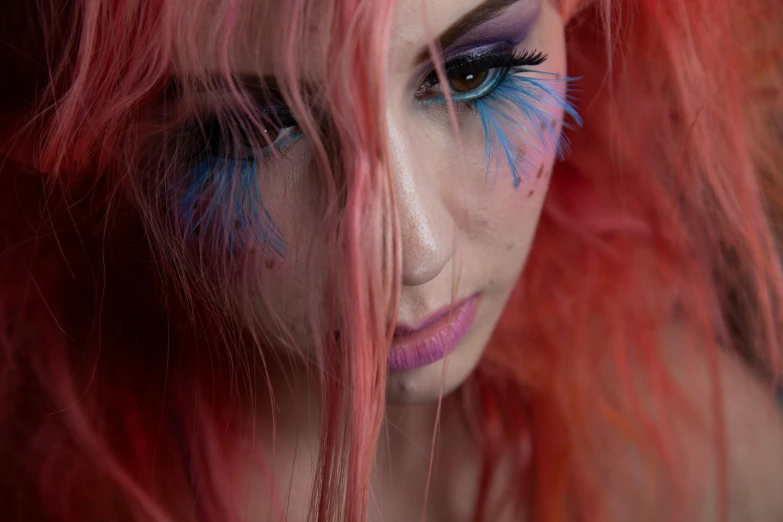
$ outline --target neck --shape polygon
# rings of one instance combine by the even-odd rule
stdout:
[[[371,481],[370,520],[419,520],[424,513],[427,520],[460,520],[469,512],[472,498],[465,494],[465,481],[475,480],[478,474],[476,448],[470,439],[455,397],[451,395],[442,399],[440,406],[437,401],[417,404],[387,404]],[[272,382],[273,399],[265,389],[257,400],[256,414],[262,446],[267,448],[278,496],[290,498],[287,520],[306,520],[310,489],[315,472],[320,438],[320,393],[316,379],[304,370],[288,367],[285,373],[275,372]],[[467,504],[465,507],[454,508],[455,504]]]

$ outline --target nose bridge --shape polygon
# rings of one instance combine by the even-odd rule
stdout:
[[[417,147],[415,138],[401,130],[392,117],[389,117],[389,144],[401,238],[403,252],[402,281],[404,286],[417,286],[422,285],[433,279],[441,273],[453,255],[455,242],[454,222],[442,198],[437,177],[437,154],[427,153]]]

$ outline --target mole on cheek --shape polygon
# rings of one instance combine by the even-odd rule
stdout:
[[[270,269],[271,269],[275,268],[276,264],[276,261],[273,259],[266,259],[264,262],[264,264],[265,268]]]
[[[538,170],[536,178],[539,179],[543,176],[544,170],[544,164],[541,164],[541,165]]]
[[[528,195],[528,198],[532,197],[534,195],[535,191],[531,190]]]

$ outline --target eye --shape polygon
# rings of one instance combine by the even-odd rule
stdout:
[[[421,84],[414,97],[420,101],[445,102],[447,92],[455,102],[471,103],[491,94],[504,80],[510,71],[540,65],[547,58],[542,52],[530,51],[519,54],[512,48],[501,46],[471,50],[452,59],[445,64],[445,85],[441,83],[436,72],[432,71]]]
[[[258,156],[262,156],[284,148],[292,143],[301,136],[297,123],[286,108],[276,111],[268,110],[263,111],[255,121],[237,120],[230,122],[221,121],[217,116],[210,116],[201,122],[202,136],[204,140],[203,148],[208,155],[221,158],[251,160]]]
[[[473,91],[480,87],[486,80],[489,74],[489,71],[480,71],[476,72],[469,72],[453,77],[449,77],[449,85],[453,92],[462,93]]]
[[[446,86],[453,100],[457,102],[472,101],[487,95],[501,82],[508,69],[504,68],[479,69],[470,70],[446,71]],[[446,99],[446,90],[436,77],[431,83],[425,82],[417,96],[421,99]]]
[[[270,148],[283,148],[292,143],[301,136],[298,126],[290,126],[282,129],[275,129],[270,131],[270,142],[271,140]],[[271,139],[272,135],[275,136],[273,140]]]
[[[460,93],[473,91],[480,87],[486,81],[489,71],[483,71],[475,73],[467,73],[455,78],[450,78],[449,84],[454,92],[458,92]]]
[[[294,125],[285,127],[274,124],[269,124],[255,134],[252,130],[241,129],[237,130],[234,146],[238,148],[242,153],[243,157],[253,155],[254,148],[260,154],[271,153],[273,149],[281,149],[296,139],[298,131],[298,127]]]
[[[448,77],[448,84],[453,96],[463,99],[467,97],[474,98],[478,98],[485,94],[501,80],[506,71],[505,69],[496,68],[475,71],[450,73]]]
[[[478,69],[471,70],[462,69],[457,71],[446,71],[446,82],[445,89],[434,73],[425,81],[416,93],[416,98],[420,100],[445,101],[447,89],[454,102],[472,101],[487,95],[500,83],[507,72],[507,68]]]

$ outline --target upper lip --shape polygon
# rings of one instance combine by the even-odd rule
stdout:
[[[438,322],[448,315],[451,312],[456,310],[467,301],[473,297],[475,297],[472,295],[458,301],[453,304],[445,306],[437,310],[419,322],[415,324],[406,323],[402,322],[398,322],[394,331],[394,336],[396,337],[414,334]]]

